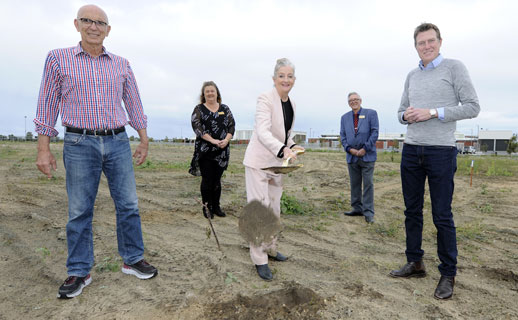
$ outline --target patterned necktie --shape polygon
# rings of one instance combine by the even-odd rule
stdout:
[[[357,114],[354,114],[354,128],[356,134],[358,131],[358,120],[359,114],[355,113]]]

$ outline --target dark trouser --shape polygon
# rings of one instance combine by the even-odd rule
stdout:
[[[414,262],[422,259],[424,252],[421,248],[423,224],[423,210],[425,181],[428,176],[428,181],[431,201],[433,221],[437,230],[437,252],[441,263],[438,268],[442,276],[456,276],[457,255],[456,234],[451,205],[454,188],[454,177],[457,167],[456,157],[457,151],[455,147],[430,146],[420,146],[404,144],[401,163],[401,175],[403,196],[406,208],[405,212],[406,242],[406,254],[408,262]]]
[[[362,212],[367,217],[374,217],[374,194],[373,177],[375,162],[365,162],[360,159],[355,163],[348,164],[348,167],[350,179],[351,197],[351,206],[355,212]],[[362,180],[363,182],[363,195],[362,192]]]
[[[202,200],[204,204],[207,204],[210,210],[219,207],[220,203],[221,189],[221,179],[224,169],[218,165],[218,162],[210,157],[203,157],[199,160],[199,164],[202,178],[200,190],[201,190]]]

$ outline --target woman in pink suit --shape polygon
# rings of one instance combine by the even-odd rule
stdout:
[[[295,82],[295,67],[287,58],[277,59],[273,76],[274,88],[263,93],[258,97],[256,110],[254,131],[244,157],[247,201],[258,200],[268,207],[272,208],[274,213],[280,218],[280,201],[282,194],[282,176],[262,169],[268,167],[282,165],[283,160],[288,158],[296,159],[295,149],[305,149],[296,145],[290,136],[295,118],[295,103],[291,101],[288,95]],[[260,277],[265,280],[272,280],[273,276],[268,265],[268,258],[278,261],[284,261],[288,258],[276,251],[276,238],[271,244],[258,246],[250,242],[250,255]]]

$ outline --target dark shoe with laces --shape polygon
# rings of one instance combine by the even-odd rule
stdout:
[[[354,211],[354,210],[352,211],[344,212],[344,215],[349,216],[363,216],[363,213],[362,212]]]
[[[213,210],[215,215],[219,216],[220,217],[224,217],[226,216],[225,211],[224,213],[219,205],[216,206],[215,205]]]
[[[157,269],[153,266],[143,259],[138,262],[134,264],[130,265],[124,264],[122,268],[122,272],[126,274],[133,275],[140,279],[149,279],[155,277],[158,273]]]
[[[394,270],[390,272],[390,276],[395,277],[400,277],[405,278],[416,277],[420,278],[426,276],[426,272],[424,264],[422,260],[421,261],[413,262],[409,262],[403,266],[403,267],[398,270]]]
[[[434,296],[436,299],[442,300],[446,300],[451,298],[453,294],[453,290],[455,282],[455,277],[453,277],[441,276],[437,287],[435,291]]]
[[[84,277],[73,276],[69,276],[60,287],[58,293],[57,297],[61,299],[67,299],[75,297],[82,293],[83,288],[90,284],[92,280],[90,273]]]
[[[279,252],[277,252],[276,256],[267,255],[269,256],[267,257],[275,261],[279,261],[282,262],[288,260],[288,258]]]
[[[267,263],[263,265],[255,265],[257,270],[258,275],[264,280],[269,281],[270,281],[273,279],[273,275]]]

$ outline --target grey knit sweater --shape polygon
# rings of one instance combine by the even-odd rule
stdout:
[[[400,106],[398,110],[398,119],[403,124],[408,124],[405,143],[417,145],[455,146],[455,139],[456,121],[476,117],[480,111],[478,98],[466,68],[459,60],[445,59],[436,68],[429,70],[414,69],[408,74],[405,84]],[[444,121],[436,118],[425,121],[410,124],[402,119],[402,115],[409,106],[430,109],[444,107]]]

